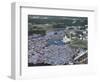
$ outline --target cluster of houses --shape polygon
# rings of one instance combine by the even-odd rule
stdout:
[[[44,36],[41,36],[41,34],[37,34],[29,35],[28,42],[28,63],[31,63],[35,65],[38,64],[42,63],[43,65],[48,64],[55,65],[66,64],[70,65],[68,64],[76,64],[87,63],[88,59],[87,54],[88,56],[88,51],[83,49],[82,50],[78,48],[73,47],[78,51],[77,53],[73,53],[73,48],[70,47],[70,43],[75,39],[79,39],[80,41],[84,41],[88,39],[87,36],[88,32],[87,29],[87,25],[85,26],[66,26],[66,28],[60,28],[50,29],[48,30],[44,28],[46,31],[44,32],[46,32]],[[49,26],[51,25],[45,24],[45,26]],[[38,26],[41,27],[41,26],[42,25]],[[35,26],[37,26],[36,24]],[[43,28],[43,25],[42,26]]]
[[[76,39],[80,41],[80,42],[84,42],[85,44],[84,45],[85,47],[84,48],[79,45],[82,45],[80,44],[75,44],[80,46],[79,47],[78,46],[74,47],[75,51],[75,53],[73,57],[75,65],[76,64],[87,64],[88,62],[88,53],[87,46],[88,36],[88,32],[87,27],[89,26],[86,25],[84,26],[77,26],[77,29],[76,26],[70,26],[66,28],[66,33],[70,34],[70,41]]]
[[[88,32],[87,30],[87,26],[70,26],[66,27],[65,33],[66,32],[68,34],[70,34],[72,39],[75,38],[77,38],[81,40],[87,40],[87,36]],[[85,29],[82,29],[83,28]]]
[[[46,37],[41,36],[37,34],[38,35],[30,35],[28,39],[28,49],[29,47],[28,52],[28,61],[29,65],[32,64],[30,65],[35,65],[33,66],[40,64],[45,65],[49,64],[47,65],[62,65],[66,64],[70,65],[68,64],[73,64],[73,60],[72,58],[74,54],[73,53],[70,47],[67,45],[61,43],[60,40],[53,40],[53,42],[48,43],[48,40],[51,40],[46,38]],[[62,45],[59,45],[60,44]]]

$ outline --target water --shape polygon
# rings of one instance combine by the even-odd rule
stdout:
[[[61,40],[54,40],[50,39],[52,40],[48,40],[48,45],[56,45],[61,46],[59,45],[64,45],[64,42]]]

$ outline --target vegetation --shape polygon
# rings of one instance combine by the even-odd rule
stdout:
[[[28,52],[28,60],[29,66],[35,66],[58,65],[64,65],[81,64],[87,64],[88,56],[88,51],[87,47],[88,39],[87,37],[88,33],[87,27],[88,29],[88,18],[86,17],[73,17],[61,16],[57,16],[33,15],[29,15],[28,18]],[[77,59],[79,60],[73,60],[79,56],[80,54],[82,54],[80,58]],[[85,54],[83,53],[86,52]],[[40,36],[41,35],[43,36]]]
[[[72,47],[83,48],[87,49],[87,40],[74,39],[73,39],[70,44]]]

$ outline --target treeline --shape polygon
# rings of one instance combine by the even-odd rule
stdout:
[[[83,26],[88,24],[88,18],[86,17],[68,17],[54,16],[40,16],[36,18],[34,17],[36,16],[32,15],[34,16],[30,15],[28,17],[28,23],[35,24],[61,24],[69,26]]]

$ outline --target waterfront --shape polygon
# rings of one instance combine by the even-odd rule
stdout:
[[[88,57],[87,42],[88,38],[87,37],[88,32],[87,29],[87,21],[86,23],[87,18],[81,17],[82,18],[74,17],[59,17],[45,16],[37,16],[39,18],[31,18],[35,16],[29,16],[30,22],[29,20],[28,27],[28,66],[37,66],[60,65],[68,65],[83,64],[87,64],[88,62]],[[45,21],[44,19],[46,17]]]

